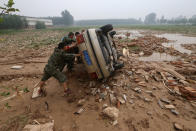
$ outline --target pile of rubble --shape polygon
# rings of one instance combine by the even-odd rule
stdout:
[[[126,48],[130,50],[132,52],[130,53],[139,54],[142,52],[143,55],[148,56],[153,54],[153,52],[165,53],[169,54],[173,56],[175,56],[179,55],[183,56],[186,55],[176,50],[171,47],[165,47],[161,44],[166,43],[167,43],[170,41],[165,38],[158,37],[151,35],[146,35],[142,37],[138,37],[137,39],[128,40],[123,42],[124,43],[118,44],[121,46],[118,48]],[[116,42],[119,42],[119,40],[116,40]]]

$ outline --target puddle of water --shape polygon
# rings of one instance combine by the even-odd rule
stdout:
[[[139,60],[142,61],[174,61],[180,57],[178,57],[169,55],[165,53],[156,53],[154,52],[151,56],[143,57],[139,57]]]
[[[163,46],[167,47],[171,47],[181,52],[182,53],[192,54],[190,53],[193,51],[188,50],[181,46],[181,44],[196,44],[196,37],[182,36],[184,35],[178,34],[169,34],[165,33],[167,34],[155,35],[158,37],[164,37],[168,39],[169,40],[170,40],[174,42],[167,43],[163,43]]]
[[[184,47],[181,46],[181,44],[176,44],[175,42],[173,43],[163,43],[162,45],[166,47],[173,48],[176,50],[181,51],[179,52],[184,53],[191,54],[192,52],[192,51],[184,48]]]

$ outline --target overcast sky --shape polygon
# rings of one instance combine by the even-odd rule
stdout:
[[[140,18],[140,16],[143,20],[147,14],[153,12],[155,12],[160,18],[163,14],[166,18],[178,17],[176,16],[183,15],[189,17],[190,17],[195,14],[196,14],[196,0],[14,0],[15,2],[15,7],[19,9],[20,9],[20,15],[30,16],[37,17],[56,16],[60,16],[61,11],[65,10],[66,9],[73,15],[75,20],[94,19],[100,19],[121,18]],[[0,6],[4,2],[8,0],[0,0]]]

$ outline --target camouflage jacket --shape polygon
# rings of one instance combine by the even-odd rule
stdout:
[[[70,60],[73,60],[75,56],[74,55],[74,54],[67,53],[61,49],[58,49],[57,46],[54,50],[53,54],[51,55],[48,61],[48,63],[45,68],[45,71],[50,71],[48,72],[52,71],[50,70],[59,69],[61,72],[62,70],[66,64],[70,64],[68,63],[72,61]]]
[[[72,43],[72,42],[76,42],[77,41],[73,38],[74,39],[67,37],[69,36],[66,36],[62,38],[62,42],[66,42],[67,44],[68,45]]]

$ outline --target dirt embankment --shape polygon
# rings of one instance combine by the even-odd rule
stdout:
[[[46,84],[48,95],[45,97],[32,100],[31,97],[33,87],[40,79],[45,63],[56,45],[44,46],[38,49],[23,49],[16,52],[7,50],[1,51],[3,55],[1,55],[0,62],[1,69],[0,70],[0,130],[22,130],[26,124],[35,125],[40,125],[45,124],[54,120],[54,126],[55,130],[66,131],[101,131],[117,131],[121,130],[126,131],[132,131],[176,130],[195,131],[196,114],[195,89],[196,82],[195,77],[195,59],[185,58],[177,61],[167,62],[145,62],[138,59],[142,51],[144,55],[150,55],[154,51],[184,56],[177,51],[162,46],[161,43],[169,41],[166,39],[148,35],[131,41],[125,42],[117,39],[115,40],[119,51],[122,52],[123,48],[127,48],[128,52],[126,56],[122,56],[120,59],[125,62],[125,67],[117,71],[106,81],[94,81],[89,78],[82,64],[75,66],[74,71],[70,74],[66,73],[69,82],[69,86],[72,90],[72,95],[62,98],[63,90],[55,79],[51,78]],[[15,65],[20,65],[24,68],[18,70],[9,69]],[[6,98],[14,96],[11,100],[6,100]]]

